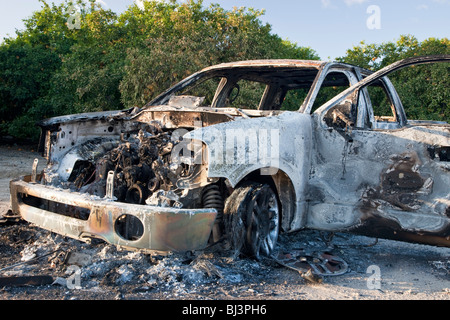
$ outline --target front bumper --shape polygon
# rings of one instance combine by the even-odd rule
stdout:
[[[38,226],[59,234],[83,241],[87,241],[92,238],[100,238],[111,244],[130,249],[179,252],[204,249],[207,245],[217,213],[216,209],[179,209],[121,203],[110,200],[60,189],[31,182],[31,175],[10,182],[12,212],[18,214],[25,220]],[[124,217],[134,217],[130,220],[133,224],[140,223],[139,233],[132,237],[124,236],[123,227]],[[84,219],[62,214],[61,208],[65,208],[69,211],[75,207],[88,213]],[[57,207],[58,211],[50,209]]]

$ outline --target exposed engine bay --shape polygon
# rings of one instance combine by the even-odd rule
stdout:
[[[110,200],[116,202],[139,205],[147,205],[179,209],[188,209],[205,208],[218,210],[214,236],[217,241],[220,237],[220,226],[223,214],[224,200],[228,194],[224,182],[219,179],[206,178],[206,168],[203,157],[204,151],[201,144],[183,139],[183,135],[189,131],[185,129],[167,129],[158,119],[146,122],[136,122],[124,132],[119,135],[107,135],[89,138],[72,148],[45,170],[42,181],[47,185]],[[66,206],[50,201],[43,208],[63,215],[87,221],[92,211],[76,206]],[[142,233],[142,225],[131,227],[132,221],[123,221],[122,234],[126,234],[128,229],[132,235],[127,237],[131,238]],[[72,169],[69,175],[60,168],[70,162]],[[67,127],[53,134],[59,134],[53,141],[61,141],[61,132],[66,132]],[[57,143],[52,147],[53,151],[59,148]],[[30,199],[24,200],[29,203]]]
[[[52,184],[58,188],[58,184],[77,192],[103,197],[107,196],[108,173],[113,174],[112,194],[115,201],[133,204],[154,205],[165,207],[186,208],[193,208],[206,205],[208,208],[212,205],[221,211],[223,207],[223,201],[218,184],[205,189],[201,188],[188,189],[181,187],[184,181],[190,181],[198,176],[201,165],[194,164],[194,160],[201,160],[202,150],[195,150],[192,143],[185,142],[180,133],[175,130],[165,129],[159,121],[152,121],[146,124],[140,123],[138,132],[130,133],[122,133],[119,140],[112,140],[108,138],[95,138],[84,143],[77,147],[77,153],[84,158],[76,161],[67,182],[53,179]],[[207,202],[201,201],[204,190],[215,190],[215,199],[207,194],[202,198]]]

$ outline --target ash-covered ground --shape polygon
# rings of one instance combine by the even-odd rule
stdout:
[[[7,300],[172,300],[399,300],[450,300],[450,249],[391,241],[339,233],[330,238],[328,234],[308,230],[280,236],[278,250],[288,252],[293,249],[302,249],[306,252],[329,252],[343,259],[348,265],[347,272],[338,276],[324,276],[321,282],[310,282],[299,273],[282,265],[269,257],[258,261],[236,256],[231,252],[219,250],[217,245],[202,251],[179,254],[173,253],[162,255],[127,251],[100,241],[88,244],[52,233],[24,222],[0,224],[0,300]],[[39,157],[30,147],[0,146],[0,214],[5,213],[9,206],[9,180],[30,172],[34,158]],[[40,284],[31,282],[37,276],[46,276]],[[18,278],[28,280],[28,284],[18,285]],[[41,158],[40,165],[45,165]]]

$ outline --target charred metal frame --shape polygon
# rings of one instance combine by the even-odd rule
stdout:
[[[21,214],[22,218],[43,228],[76,239],[89,242],[94,238],[102,239],[112,244],[125,248],[131,249],[163,251],[186,251],[203,249],[207,244],[217,212],[213,209],[178,209],[128,204],[120,203],[98,197],[68,192],[46,186],[35,184],[30,185],[27,181],[30,177],[24,179],[11,182],[11,191],[14,196],[12,200],[12,210]],[[62,204],[67,211],[67,205],[89,210],[89,216],[87,220],[71,217],[39,208],[42,200]],[[127,230],[119,230],[122,219],[128,216],[136,217],[140,221],[142,229],[127,235]],[[32,198],[41,200],[35,205],[25,198]]]
[[[245,181],[255,181],[268,184],[276,191],[281,209],[280,230],[286,232],[309,228],[332,231],[346,231],[393,239],[445,246],[450,246],[450,166],[446,154],[450,147],[450,125],[440,122],[408,121],[399,97],[386,75],[398,69],[415,64],[450,61],[450,56],[412,58],[398,62],[375,73],[348,64],[311,61],[277,60],[237,62],[210,67],[185,79],[156,98],[142,109],[65,116],[46,120],[41,123],[43,130],[41,149],[48,159],[48,167],[42,175],[35,174],[11,182],[12,211],[46,229],[85,241],[95,237],[126,248],[165,251],[184,251],[205,248],[214,226],[220,223],[223,207],[219,204]],[[78,161],[96,162],[120,145],[142,142],[150,133],[145,127],[156,123],[168,133],[181,128],[187,130],[182,138],[200,145],[206,160],[188,170],[190,175],[171,182],[180,193],[176,197],[167,192],[161,195],[167,199],[155,197],[145,204],[124,203],[116,201],[104,191],[98,195],[71,190],[67,183]],[[258,110],[243,110],[224,107],[225,96],[231,92],[232,83],[220,82],[211,107],[201,107],[198,99],[179,99],[175,104],[172,96],[195,82],[212,76],[236,78],[243,74],[266,82],[258,72],[273,73],[282,78],[290,70],[300,74],[301,70],[318,71],[312,80],[309,72],[309,92],[299,111],[267,110],[268,103],[277,99],[277,90],[268,83]],[[278,157],[271,168],[259,161],[227,163],[222,156],[228,152],[235,154],[235,146],[217,138],[232,130],[243,132],[250,131],[262,140],[261,130],[276,130],[280,143]],[[377,80],[382,82],[395,108],[396,122],[388,124],[376,121],[366,87]],[[350,87],[310,114],[319,90],[330,72],[339,72],[348,79]],[[84,167],[86,177],[80,185],[101,179],[106,184],[106,174]],[[180,196],[190,200],[188,208],[176,207]],[[207,207],[203,198],[207,186],[213,186]],[[249,157],[256,151],[247,145],[243,151]],[[355,110],[354,119],[344,119],[348,110]],[[339,117],[341,126],[334,125]]]

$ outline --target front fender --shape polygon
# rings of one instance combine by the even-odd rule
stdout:
[[[261,174],[272,175],[276,173],[275,169],[282,170],[291,180],[295,190],[297,203],[305,201],[305,190],[310,169],[312,140],[312,121],[310,115],[294,112],[285,112],[277,116],[253,118],[239,118],[234,121],[201,128],[188,133],[184,138],[201,141],[207,145],[208,178],[227,178],[233,188],[249,174],[257,170],[271,168],[270,170],[262,170]],[[299,208],[304,206],[300,204]]]

